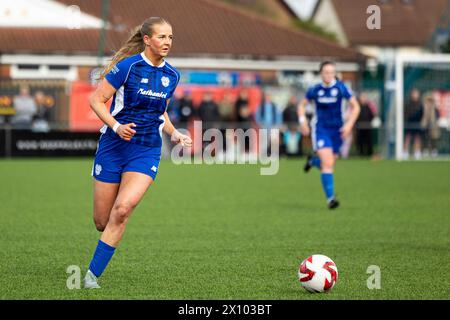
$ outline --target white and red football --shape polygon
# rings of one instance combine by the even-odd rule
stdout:
[[[320,254],[316,254],[309,257],[302,262],[299,267],[298,274],[299,280],[301,284],[307,291],[315,293],[327,292],[331,290],[337,282],[338,276],[338,271],[335,263],[328,257]]]

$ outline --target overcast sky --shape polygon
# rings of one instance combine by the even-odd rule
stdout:
[[[318,0],[285,0],[285,2],[289,4],[294,11],[303,19],[308,19],[310,16],[312,12],[317,1]]]

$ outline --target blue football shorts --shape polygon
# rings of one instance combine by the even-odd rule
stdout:
[[[161,147],[150,147],[129,142],[122,139],[118,136],[110,136],[106,134],[102,134],[99,140],[91,175],[98,181],[110,183],[120,183],[122,173],[127,172],[137,172],[145,174],[151,177],[155,180],[160,162],[161,154]]]
[[[323,128],[317,127],[312,129],[312,139],[314,151],[325,148],[332,148],[334,154],[339,154],[342,146],[343,142],[340,130],[340,128]]]

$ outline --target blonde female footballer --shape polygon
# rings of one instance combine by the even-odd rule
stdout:
[[[161,155],[162,131],[171,136],[171,140],[189,148],[192,143],[191,139],[177,131],[172,124],[166,112],[167,107],[180,79],[180,73],[165,60],[171,48],[173,37],[171,25],[164,19],[157,17],[151,17],[144,21],[118,52],[114,56],[111,62],[105,69],[100,83],[90,99],[91,107],[104,124],[95,157],[92,173],[94,180],[94,220],[97,230],[102,233],[88,270],[84,279],[84,288],[99,288],[97,281],[102,274],[113,255],[123,236],[128,219],[156,177]],[[105,103],[112,97],[112,104],[109,111]]]

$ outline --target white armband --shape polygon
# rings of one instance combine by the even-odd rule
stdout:
[[[118,122],[116,122],[113,127],[112,130],[116,133],[118,128],[121,124]]]

